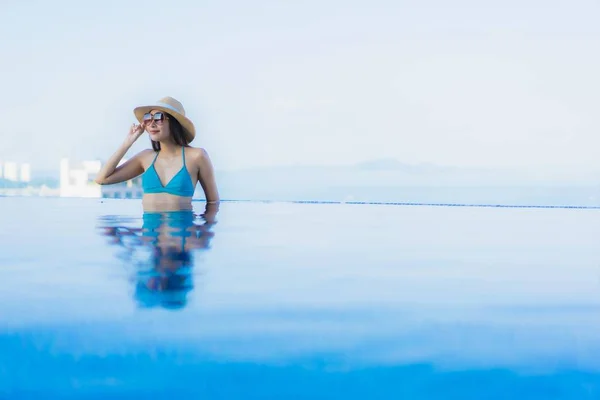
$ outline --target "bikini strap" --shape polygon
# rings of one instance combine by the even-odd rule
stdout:
[[[182,146],[182,158],[183,164],[185,167],[185,155],[184,150],[185,146]]]
[[[153,160],[151,165],[153,165],[159,154],[159,151],[157,151],[155,156]]]

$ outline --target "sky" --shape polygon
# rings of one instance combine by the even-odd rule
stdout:
[[[257,1],[106,1],[98,2],[1,0],[0,5],[0,119],[0,159],[32,163],[32,169],[57,169],[61,157],[80,159],[107,159],[119,146],[134,120],[132,108],[170,95],[181,101],[199,131],[192,145],[205,148],[219,171],[262,166],[314,165],[343,165],[381,158],[395,158],[402,162],[498,168],[599,170],[598,109],[600,105],[600,24],[600,4],[596,1],[487,1],[401,0]],[[149,146],[149,139],[143,135],[132,148],[128,156]]]

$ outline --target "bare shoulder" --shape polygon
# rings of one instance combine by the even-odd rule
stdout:
[[[210,157],[206,149],[202,148],[198,148],[190,147],[185,149],[187,150],[186,151],[195,162],[197,165],[201,166],[206,165],[211,163]]]
[[[186,148],[187,154],[190,154],[190,157],[193,161],[197,169],[197,177],[205,193],[206,199],[209,203],[219,201],[219,194],[216,182],[214,170],[213,166],[208,153],[204,148],[191,148]]]
[[[152,160],[156,154],[156,152],[152,149],[144,149],[139,152],[132,157],[136,159],[143,165],[150,164]]]
[[[145,149],[137,153],[136,156],[141,157],[146,157],[150,155],[155,155],[156,153],[153,149],[147,148],[149,149]]]

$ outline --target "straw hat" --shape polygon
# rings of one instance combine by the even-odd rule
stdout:
[[[134,115],[141,124],[144,115],[152,110],[160,110],[173,116],[183,127],[184,134],[190,143],[195,137],[195,127],[191,120],[185,116],[185,110],[181,103],[172,97],[167,96],[150,105],[139,106],[134,109]]]

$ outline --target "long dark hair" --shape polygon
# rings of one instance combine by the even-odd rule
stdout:
[[[189,147],[189,141],[186,139],[182,125],[171,115],[167,113],[163,113],[167,116],[167,120],[169,124],[169,128],[171,136],[177,145],[182,146]],[[160,142],[155,141],[151,140],[153,150],[158,152],[161,148],[160,146]]]

